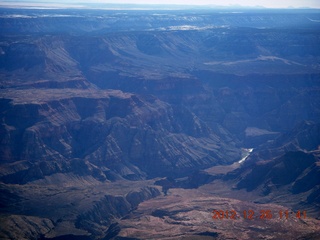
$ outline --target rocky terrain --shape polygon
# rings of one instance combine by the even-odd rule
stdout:
[[[172,174],[177,176],[191,169],[202,168],[218,164],[230,163],[239,156],[239,150],[232,145],[224,143],[206,124],[186,109],[177,109],[152,96],[144,97],[118,91],[84,90],[65,89],[37,90],[6,90],[3,96],[11,101],[1,104],[4,109],[2,117],[3,123],[1,143],[2,160],[8,170],[1,179],[7,183],[25,183],[58,172],[73,170],[94,175],[97,179],[104,180],[124,177],[128,179],[143,179],[147,176],[166,176]],[[19,172],[15,174],[14,168],[22,168]]]
[[[122,219],[119,223],[111,225],[107,233],[106,240],[110,237],[115,237],[112,239],[315,239],[319,238],[318,224],[320,220],[316,220],[309,218],[297,217],[296,212],[290,211],[287,218],[283,216],[280,218],[280,211],[286,212],[285,207],[274,204],[256,204],[238,200],[213,196],[202,190],[188,190],[174,189],[168,197],[160,197],[145,202],[139,205],[138,209]],[[271,216],[264,216],[263,211],[271,211]],[[243,211],[252,212],[252,216],[244,215]],[[223,211],[223,215],[216,214],[216,211]]]
[[[173,10],[127,11],[48,9],[0,9],[0,238],[5,239],[275,239],[319,239],[320,197],[320,127],[320,59],[319,10],[244,10],[240,12],[231,12],[224,10]]]

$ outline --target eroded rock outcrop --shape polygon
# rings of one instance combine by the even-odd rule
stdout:
[[[233,146],[225,143],[202,121],[186,109],[174,109],[170,105],[150,96],[144,97],[119,91],[53,90],[36,90],[26,90],[10,91],[4,94],[9,100],[3,100],[2,111],[2,127],[1,143],[2,163],[7,163],[7,169],[11,169],[11,176],[2,176],[8,182],[12,181],[24,183],[55,173],[72,171],[84,174],[92,174],[101,179],[108,179],[105,172],[110,170],[120,176],[130,179],[140,179],[146,176],[160,176],[166,174],[178,175],[198,168],[231,162],[239,156],[239,151]],[[20,160],[28,162],[19,174],[19,178],[13,178],[15,162]],[[29,173],[26,166],[30,166],[34,174],[28,178]]]
[[[320,170],[319,165],[320,161],[319,148],[320,143],[319,134],[319,124],[311,122],[302,122],[295,127],[292,131],[283,134],[273,141],[265,144],[254,150],[252,154],[247,158],[241,167],[227,174],[223,179],[234,181],[235,189],[245,189],[250,192],[260,193],[261,199],[256,201],[266,202],[273,201],[278,201],[285,205],[287,200],[291,206],[293,201],[288,201],[284,196],[290,196],[294,199],[299,199],[299,202],[295,203],[295,208],[308,206],[311,212],[316,212],[319,207],[317,195],[320,186],[319,173]]]
[[[128,214],[132,211],[142,202],[160,195],[160,192],[157,188],[147,187],[139,190],[130,192],[123,196],[117,196],[107,195],[97,203],[90,209],[78,216],[76,223],[76,226],[79,228],[84,229],[91,233],[95,236],[103,234],[107,226],[111,226],[111,228],[116,221],[121,218]]]
[[[38,239],[42,235],[47,233],[54,228],[53,222],[49,219],[30,216],[10,215],[12,216],[6,217],[0,216],[1,225],[0,228],[0,235],[1,239],[22,239],[20,240]]]

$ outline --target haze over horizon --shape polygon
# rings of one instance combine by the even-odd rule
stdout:
[[[5,0],[0,2],[0,6],[11,6],[37,7],[41,6],[54,7],[86,7],[91,4],[136,4],[159,5],[183,5],[187,6],[191,5],[200,6],[205,6],[207,5],[211,6],[232,7],[253,7],[276,8],[320,8],[320,1],[314,0],[308,0],[304,1],[296,0],[279,1],[275,0],[230,0],[223,1],[217,0],[201,0],[197,1],[191,0],[162,0],[164,1],[155,0],[101,0],[85,1],[73,0],[69,0],[65,1],[59,0],[49,0],[45,2],[38,0],[21,0],[17,1]]]

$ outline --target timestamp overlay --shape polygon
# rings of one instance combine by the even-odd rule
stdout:
[[[307,211],[303,210],[291,211],[293,210],[278,210],[266,209],[256,210],[248,209],[240,211],[232,210],[218,210],[216,209],[212,211],[212,219],[215,220],[235,220],[240,219],[255,220],[259,219],[263,220],[280,219],[306,219],[307,217]]]

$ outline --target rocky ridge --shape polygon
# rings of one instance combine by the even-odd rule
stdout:
[[[93,174],[102,180],[110,179],[110,172],[123,178],[141,179],[147,176],[160,176],[166,174],[173,174],[178,175],[189,169],[202,168],[212,165],[229,163],[240,155],[235,146],[224,144],[216,134],[202,121],[186,109],[176,109],[165,103],[151,96],[145,97],[118,91],[76,90],[66,89],[64,90],[15,90],[7,91],[3,94],[2,115],[2,133],[1,142],[2,162],[7,163],[8,175],[3,171],[2,176],[3,181],[9,183],[23,183],[57,172],[66,172],[70,169],[80,172]],[[27,169],[31,168],[31,180],[14,177],[9,171],[20,165],[22,170],[15,175],[27,178],[29,174]],[[16,160],[24,161],[17,165]]]

